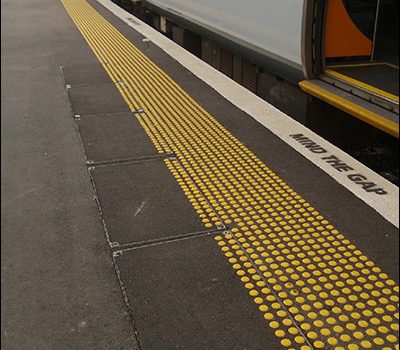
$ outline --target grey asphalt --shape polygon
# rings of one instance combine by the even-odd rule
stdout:
[[[133,243],[137,243],[205,231],[202,222],[192,207],[188,205],[188,201],[175,180],[169,172],[162,159],[151,159],[149,160],[125,164],[94,168],[91,172],[96,188],[103,215],[111,241],[120,245]]]
[[[249,350],[282,349],[278,339],[266,325],[262,314],[250,300],[230,264],[220,252],[212,235],[203,235],[170,243],[147,246],[139,249],[125,250],[116,259],[135,317],[135,322],[139,335],[142,349],[162,350],[166,349],[221,350]]]
[[[2,67],[1,82],[1,191],[2,228],[1,241],[1,347],[8,350],[45,349],[69,350],[88,349],[138,349],[129,314],[123,300],[93,193],[85,162],[85,158],[65,88],[60,66],[71,64],[92,64],[97,61],[69,18],[60,1],[6,0],[1,2],[1,63]]]

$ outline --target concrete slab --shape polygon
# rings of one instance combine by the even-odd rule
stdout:
[[[137,119],[133,113],[116,113],[112,114],[91,115],[84,116],[77,122],[88,161],[95,162],[119,159],[128,158],[136,158],[152,156],[157,154],[157,151]]]
[[[76,115],[92,115],[109,113],[128,112],[130,111],[126,103],[114,84],[110,83],[111,84],[96,84],[85,86],[81,86],[73,87],[68,90],[71,102],[73,113]]]
[[[251,301],[236,274],[220,251],[212,236],[199,237],[125,251],[116,260],[129,301],[134,314],[134,322],[139,335],[140,344],[143,349],[162,350],[168,349],[215,350],[227,349],[234,350],[251,350],[280,349],[279,338],[275,336],[255,304]]]
[[[204,228],[201,221],[182,191],[162,160],[154,159],[136,163],[103,167],[97,167],[91,170],[105,222],[112,242],[117,242],[121,245],[157,239],[195,232],[203,231]]]
[[[78,64],[63,66],[61,67],[64,78],[65,83],[72,86],[83,85],[89,85],[99,83],[114,83],[109,76],[103,67],[101,63],[95,63],[91,64]]]

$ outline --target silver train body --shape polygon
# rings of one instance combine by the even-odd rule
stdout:
[[[303,13],[306,9],[305,0],[252,0],[251,3],[238,0],[203,0],[199,1],[193,0],[145,0],[143,4],[164,14],[198,32],[205,33],[207,37],[211,37],[249,58],[258,65],[271,66],[273,71],[277,70],[284,75],[296,80],[302,79],[305,65],[302,55],[303,49],[303,33],[305,29],[303,23]]]

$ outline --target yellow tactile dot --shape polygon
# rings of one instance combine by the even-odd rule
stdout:
[[[331,346],[334,346],[338,344],[338,340],[336,338],[330,337],[327,339],[327,343]]]
[[[373,341],[375,344],[380,345],[386,344],[385,343],[384,339],[380,338],[374,338]]]
[[[305,343],[305,339],[301,336],[296,336],[294,339],[297,344],[303,344]]]
[[[389,332],[389,329],[388,328],[384,326],[380,326],[379,328],[378,326],[378,331],[383,334],[385,334]]]
[[[254,289],[253,289],[249,291],[249,294],[253,297],[257,296],[258,295],[259,295],[258,291]]]
[[[340,339],[345,342],[349,342],[351,339],[351,337],[347,334],[342,334],[341,336],[340,334]]]
[[[320,333],[325,337],[327,337],[331,335],[331,330],[328,329],[328,328],[324,328],[320,330]]]
[[[348,347],[349,350],[359,350],[359,346],[356,344],[349,344]]]
[[[336,319],[332,317],[328,317],[326,320],[329,325],[333,325],[337,323],[337,320]]]
[[[324,322],[320,320],[317,320],[313,322],[314,326],[318,327],[319,328],[323,327],[324,326]]]
[[[276,332],[275,330],[275,334],[276,336],[281,338],[285,336],[286,335],[285,331],[281,330],[277,330]]]
[[[389,342],[394,343],[398,341],[398,338],[396,336],[392,335],[388,335],[386,338]]]
[[[274,319],[274,315],[271,313],[265,313],[264,316],[265,319],[268,320],[272,320]]]
[[[373,316],[373,312],[370,310],[364,310],[362,313],[364,316],[369,317]]]
[[[325,343],[319,340],[318,340],[313,343],[313,344],[316,349],[324,349],[325,345]]]
[[[394,323],[390,325],[390,328],[395,331],[399,331],[399,324],[398,323]]]
[[[376,332],[375,330],[370,328],[371,329],[367,329],[366,332],[366,334],[370,336],[375,336],[377,334],[377,330]]]
[[[354,332],[353,335],[355,339],[362,339],[364,338],[364,334],[361,332]]]
[[[261,304],[265,301],[261,298],[258,297],[254,299],[254,302],[257,304]]]
[[[361,343],[361,347],[365,349],[369,349],[372,348],[373,344],[369,341],[362,341]]]
[[[313,339],[313,340],[318,338],[318,334],[317,333],[312,331],[313,332],[309,332],[308,331],[307,336],[309,339]]]
[[[270,322],[269,325],[271,328],[276,329],[280,326],[278,322],[274,321],[272,322]]]
[[[288,330],[288,331],[291,335],[295,335],[299,334],[299,330],[298,329],[294,327],[290,327]]]

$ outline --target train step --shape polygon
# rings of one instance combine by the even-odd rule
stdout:
[[[374,103],[366,100],[338,87],[334,86],[327,82],[317,79],[313,80],[304,80],[299,83],[300,88],[311,95],[320,99],[336,107],[365,122],[374,126],[395,137],[399,138],[399,115],[394,112],[377,105]]]

